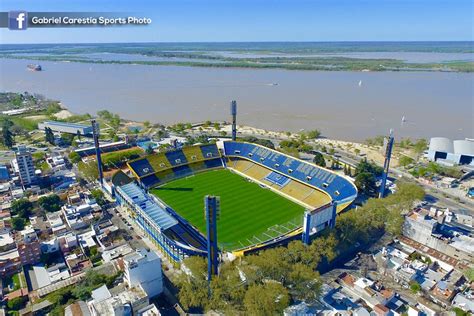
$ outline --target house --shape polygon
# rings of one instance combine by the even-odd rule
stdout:
[[[474,289],[470,288],[468,288],[462,293],[457,293],[452,302],[452,305],[461,309],[467,312],[474,313]]]
[[[63,221],[61,217],[61,212],[60,211],[56,212],[47,213],[46,216],[52,233],[58,236],[66,232],[67,228]]]

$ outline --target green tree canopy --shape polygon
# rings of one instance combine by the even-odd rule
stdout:
[[[246,311],[249,315],[271,315],[282,314],[283,310],[289,305],[289,297],[287,289],[277,282],[269,282],[264,284],[258,284],[250,286],[245,295],[244,300],[244,304]]]
[[[19,231],[23,230],[26,224],[26,220],[24,218],[18,217],[13,217],[11,221],[12,226],[14,230]]]
[[[365,194],[370,195],[374,194],[376,190],[376,180],[374,174],[373,174],[369,172],[361,172],[356,175],[355,180],[355,184],[359,191]]]
[[[322,153],[318,152],[316,152],[315,155],[314,159],[313,157],[313,162],[317,165],[322,167],[326,167],[326,164],[325,159]]]
[[[20,199],[14,200],[11,205],[11,210],[14,215],[18,215],[19,217],[27,219],[30,216],[33,209],[33,204],[26,198],[22,198]]]
[[[79,154],[74,151],[72,151],[69,155],[68,157],[71,163],[77,163],[81,161],[81,158]]]
[[[60,210],[62,204],[59,196],[55,194],[50,195],[39,198],[38,203],[46,212],[55,212]]]

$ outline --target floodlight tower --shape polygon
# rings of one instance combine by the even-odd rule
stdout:
[[[208,282],[210,283],[213,276],[218,274],[218,257],[217,234],[217,221],[220,215],[220,198],[215,196],[206,195],[204,198],[205,212],[206,223],[207,233],[207,247],[208,269]]]
[[[235,141],[236,139],[237,134],[236,125],[237,107],[237,104],[235,100],[231,101],[231,106],[232,124],[232,140]]]
[[[99,182],[102,187],[103,184],[103,174],[101,156],[99,144],[99,135],[100,131],[98,122],[94,119],[91,120],[92,127],[94,144],[96,153],[96,158],[98,166]]]
[[[385,154],[384,169],[382,177],[381,185],[379,194],[379,198],[383,198],[385,194],[385,190],[387,178],[388,177],[390,161],[394,142],[393,130],[391,128],[389,137],[385,139],[384,144],[385,142]]]

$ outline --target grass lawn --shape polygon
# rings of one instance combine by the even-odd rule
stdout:
[[[244,178],[227,170],[214,170],[173,181],[150,191],[170,206],[179,214],[193,225],[198,228],[201,233],[206,234],[206,229],[204,215],[204,195],[211,195],[220,196],[221,206],[221,212],[218,224],[218,240],[221,247],[227,250],[234,250],[258,243],[278,236],[301,224],[304,211],[303,207],[267,189],[261,188],[258,184],[250,182]],[[290,220],[294,224],[289,224]]]

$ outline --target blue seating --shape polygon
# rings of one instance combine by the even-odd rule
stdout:
[[[291,178],[319,189],[326,192],[331,196],[333,200],[339,203],[344,203],[353,200],[357,195],[357,189],[349,180],[330,171],[309,163],[297,159],[259,145],[248,143],[229,141],[224,142],[224,154],[227,156],[235,156],[247,159],[264,166],[287,177]]]
[[[207,159],[220,157],[220,155],[217,146],[214,144],[209,144],[207,145],[202,145],[200,146],[204,159]]]
[[[222,167],[222,164],[221,159],[215,159],[211,160],[205,160],[204,162],[207,168],[213,168]]]
[[[268,175],[267,175],[265,179],[281,187],[285,186],[290,180],[289,178],[276,172],[271,171]]]
[[[193,172],[191,168],[187,165],[181,165],[183,166],[179,166],[172,169],[176,177],[183,177],[188,176],[192,174],[193,174]]]
[[[139,177],[142,177],[149,174],[155,173],[155,171],[147,159],[142,159],[138,160],[129,162],[129,165],[133,170]]]
[[[187,160],[184,154],[181,150],[177,150],[173,151],[167,152],[165,154],[168,160],[172,166],[175,166],[188,163],[187,162]]]
[[[144,188],[149,188],[155,186],[159,183],[160,183],[160,179],[154,174],[147,176],[141,178],[141,183],[146,187]]]

